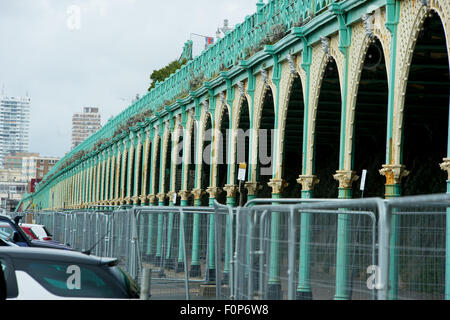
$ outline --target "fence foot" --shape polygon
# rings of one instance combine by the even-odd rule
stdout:
[[[149,263],[153,263],[154,257],[153,255],[149,254],[144,254],[143,259],[143,261],[145,261]]]
[[[223,276],[221,283],[221,285],[225,285],[229,284],[229,278],[230,280],[229,273],[224,273]]]
[[[280,300],[282,299],[282,295],[281,284],[277,283],[279,284],[268,284],[268,295],[267,299],[270,300]]]
[[[166,263],[165,268],[169,270],[174,270],[175,266],[175,260],[172,258],[168,259],[166,259]]]
[[[176,273],[180,273],[184,272],[184,263],[182,262],[178,262],[176,267],[175,270]]]
[[[216,280],[216,274],[215,269],[208,269],[207,272],[207,277],[206,279],[208,284],[215,284]]]
[[[190,273],[189,276],[194,278],[202,276],[201,275],[201,266],[199,265],[191,265]]]
[[[304,291],[306,292],[297,291],[296,294],[296,300],[313,300],[312,293],[311,291]]]

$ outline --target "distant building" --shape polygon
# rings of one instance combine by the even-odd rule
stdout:
[[[18,152],[15,152],[8,154],[5,156],[4,163],[4,168],[7,169],[15,169],[22,170],[23,163],[23,159],[27,157],[39,157],[39,153]]]
[[[22,171],[15,169],[0,169],[0,205],[2,208],[6,208],[7,204],[11,202],[17,202],[21,200],[27,189],[27,182],[22,181]]]
[[[37,153],[13,153],[5,156],[5,169],[10,169],[17,170],[21,172],[21,181],[28,182],[32,179],[42,179],[53,167],[60,159],[56,157],[44,157]]]
[[[101,116],[98,108],[92,108],[86,107],[83,109],[83,113],[74,113],[72,121],[72,149],[82,143],[83,141],[96,132],[101,128]]]
[[[4,167],[4,160],[6,155],[15,152],[28,152],[29,148],[29,138],[30,110],[31,98],[20,98],[0,96],[0,167]]]
[[[23,157],[22,162],[22,179],[28,182],[33,179],[43,179],[60,159],[55,157],[42,157],[38,155],[36,156]]]

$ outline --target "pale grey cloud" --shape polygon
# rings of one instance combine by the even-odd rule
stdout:
[[[29,92],[32,98],[30,150],[46,155],[63,156],[71,147],[71,117],[74,112],[79,112],[83,106],[98,106],[101,110],[103,123],[126,108],[131,100],[137,93],[144,94],[149,84],[149,76],[152,70],[160,68],[180,56],[184,42],[190,38],[190,32],[214,36],[217,27],[222,25],[224,19],[228,18],[232,26],[256,10],[256,0],[230,0],[226,1],[210,0],[183,1],[117,0],[0,0],[0,85],[4,84],[8,95],[22,96]],[[78,6],[80,10],[80,29],[71,30],[67,25],[68,14],[67,9],[72,5]],[[193,37],[195,41],[195,52],[199,52],[203,43],[201,39]]]

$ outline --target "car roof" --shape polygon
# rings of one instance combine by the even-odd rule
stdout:
[[[74,251],[38,248],[12,247],[0,247],[0,255],[6,255],[13,259],[15,258],[20,259],[46,260],[65,262],[76,264],[77,263],[81,264],[96,265],[103,265],[114,264],[118,260],[115,258],[104,258],[93,256],[91,256]]]
[[[4,220],[13,221],[10,217],[6,215],[0,214],[0,220]]]

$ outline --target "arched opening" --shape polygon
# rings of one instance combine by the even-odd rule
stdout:
[[[258,136],[259,134],[257,153],[258,164],[257,167],[257,175],[256,179],[260,184],[262,188],[258,191],[257,196],[259,198],[272,198],[272,188],[268,186],[269,181],[273,178],[273,142],[275,114],[274,109],[274,99],[272,91],[269,87],[265,94],[264,101],[262,107],[260,123]]]
[[[144,153],[142,144],[138,144],[137,148],[136,149],[135,157],[137,157],[136,162],[139,161],[138,166],[138,170],[139,170],[136,175],[135,175],[137,179],[136,183],[133,183],[133,195],[140,196],[142,191],[142,181],[143,177],[141,173],[142,173],[142,161],[143,153]]]
[[[196,165],[195,167],[196,161],[196,152],[197,146],[196,142],[197,128],[197,123],[194,119],[193,122],[191,129],[190,150],[189,155],[188,164],[186,169],[188,170],[187,175],[187,182],[188,190],[192,192],[195,188],[195,177]],[[189,197],[189,205],[192,206],[194,205],[194,201],[193,197]]]
[[[381,44],[378,39],[374,39],[368,48],[365,58],[361,75],[356,102],[355,121],[353,140],[353,169],[360,177],[363,170],[367,170],[367,177],[365,186],[364,197],[384,197],[385,190],[385,179],[379,172],[386,160],[386,143],[387,121],[388,99],[388,85],[385,59]],[[353,195],[356,199],[361,197],[360,183],[353,183]]]
[[[127,187],[128,189],[128,186],[130,190],[127,190],[127,196],[131,197],[129,198],[133,197],[134,188],[135,170],[135,160],[137,156],[136,149],[137,151],[137,147],[133,152],[134,154],[129,153],[128,156],[127,163],[129,166],[128,170],[129,178],[128,178],[130,183],[129,184]],[[128,185],[128,181],[127,179],[127,183]]]
[[[175,177],[174,176],[175,184],[175,190],[173,190],[177,193],[182,190],[182,167],[184,151],[183,149],[184,141],[183,136],[184,138],[183,132],[183,130],[177,139],[179,140],[175,142],[177,146],[177,153],[172,154],[172,161],[176,162]],[[176,205],[180,205],[181,203],[181,197],[177,197]]]
[[[301,198],[301,188],[298,187],[297,180],[298,176],[302,173],[303,135],[304,113],[304,101],[301,81],[299,77],[296,77],[293,82],[289,99],[284,134],[284,144],[283,148],[282,175],[283,178],[289,185],[283,190],[282,195],[283,198]]]
[[[150,142],[148,148],[147,164],[146,177],[146,184],[145,188],[147,192],[146,196],[148,196],[151,192],[150,188],[151,180],[151,164],[153,144],[154,143]],[[143,161],[145,161],[145,156],[144,154]]]
[[[228,152],[229,138],[230,118],[228,108],[224,105],[223,107],[222,122],[220,126],[220,137],[216,137],[219,139],[218,161],[217,178],[219,188],[223,189],[227,183],[228,173],[228,160],[229,156]],[[217,196],[217,200],[219,203],[226,204],[226,192],[221,192]]]
[[[164,177],[164,188],[163,192],[167,195],[170,190],[171,186],[170,187],[171,174],[171,170],[172,156],[171,158],[172,152],[172,134],[168,132],[166,150],[164,150],[164,152],[166,156],[165,160]]]
[[[158,134],[155,138],[155,146],[154,144],[155,149],[154,152],[156,152],[155,162],[153,168],[154,168],[154,172],[153,172],[155,184],[154,185],[153,191],[156,196],[160,191],[160,171],[162,170],[161,165],[161,149],[160,144],[164,142],[163,141]]]
[[[212,144],[212,120],[210,114],[208,113],[205,120],[206,122],[205,127],[205,131],[203,135],[203,146],[202,155],[201,162],[202,160],[201,167],[201,189],[205,191],[210,187],[211,166]],[[208,206],[209,202],[209,194],[205,192],[205,194],[202,198],[202,206]]]
[[[425,19],[417,40],[412,59],[407,85],[404,108],[402,155],[402,162],[410,173],[404,180],[403,195],[411,195],[441,193],[445,193],[446,189],[445,182],[447,178],[446,172],[440,169],[439,165],[447,155],[450,83],[449,78],[449,64],[445,34],[441,20],[437,14],[430,14],[431,16]]]
[[[123,183],[121,187],[122,187],[120,192],[119,190],[120,195],[124,197],[124,198],[127,196],[128,192],[128,159],[130,155],[129,154],[129,150],[124,150],[124,152],[122,155],[122,164],[124,167],[123,174],[122,178],[121,183]]]
[[[337,198],[338,194],[338,186],[337,181],[333,178],[339,167],[340,139],[341,105],[342,105],[340,87],[337,64],[331,56],[327,63],[321,86],[317,109],[315,133],[314,164],[314,171],[321,182],[315,186],[314,194],[315,198]]]
[[[236,123],[237,128],[236,149],[236,170],[235,183],[239,187],[240,183],[238,179],[239,165],[243,163],[249,164],[250,128],[250,121],[249,106],[247,100],[248,99],[244,99],[241,106],[240,112],[240,116],[237,125]],[[241,198],[243,206],[247,201],[247,193],[244,187],[243,187],[238,190],[238,198],[237,203],[239,206]],[[248,181],[248,170],[245,178],[247,182]]]

